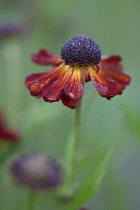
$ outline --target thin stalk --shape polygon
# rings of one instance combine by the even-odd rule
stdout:
[[[80,139],[80,135],[81,121],[81,103],[80,103],[75,112],[75,134],[73,148],[71,163],[71,179],[73,178],[75,171],[76,164],[77,160],[77,153]]]
[[[80,105],[76,108],[75,113],[74,131],[74,137],[72,138],[70,138],[70,142],[68,143],[68,147],[67,151],[68,153],[66,171],[66,175],[64,187],[64,194],[67,196],[71,196],[72,190],[72,188],[71,188],[75,172],[76,165],[77,159],[77,155],[78,149],[80,138],[81,119],[81,104],[78,104]]]
[[[27,205],[26,209],[29,210],[34,210],[34,206],[35,196],[35,192],[31,191],[29,191],[27,201]]]

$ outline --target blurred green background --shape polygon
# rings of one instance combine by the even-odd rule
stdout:
[[[78,156],[80,160],[90,154],[95,155],[95,159],[100,158],[112,143],[116,141],[116,147],[109,163],[108,170],[105,177],[99,192],[93,200],[86,205],[92,210],[139,210],[140,202],[140,122],[140,104],[139,83],[140,75],[139,71],[140,29],[140,1],[136,0],[73,0],[69,1],[59,0],[60,1],[52,0],[0,0],[0,24],[11,21],[19,21],[25,28],[23,35],[17,38],[0,40],[0,108],[6,113],[9,124],[12,128],[20,130],[22,137],[22,142],[18,151],[8,158],[5,161],[0,167],[0,210],[13,210],[20,209],[25,199],[23,195],[25,192],[16,187],[9,178],[9,174],[8,167],[12,159],[21,154],[32,151],[39,151],[59,158],[60,162],[63,161],[65,151],[66,141],[73,127],[74,111],[63,106],[61,102],[49,104],[40,99],[38,100],[30,96],[29,92],[24,85],[24,78],[31,73],[37,73],[51,70],[52,67],[39,66],[31,62],[30,57],[30,53],[35,52],[42,48],[47,49],[53,52],[57,55],[60,55],[61,47],[66,40],[74,36],[81,35],[89,36],[99,43],[102,50],[102,55],[118,54],[122,56],[125,72],[132,77],[132,81],[129,87],[128,86],[121,96],[117,96],[110,101],[100,97],[91,82],[85,85],[85,93],[82,100],[82,127],[81,142]],[[91,161],[87,167],[87,171],[90,167]],[[39,209],[48,209],[44,207]]]

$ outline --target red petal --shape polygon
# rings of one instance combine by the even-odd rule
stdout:
[[[88,67],[86,67],[84,68],[85,72],[85,82],[87,82],[91,80],[90,75],[88,69]]]
[[[120,63],[122,59],[121,56],[117,55],[111,55],[113,56],[108,56],[102,57],[101,61],[115,63]]]
[[[25,83],[27,87],[30,83],[35,81],[41,79],[50,75],[50,71],[48,72],[33,74],[32,74],[28,76],[25,78]]]
[[[34,54],[31,54],[31,57],[32,61],[38,64],[43,65],[51,65],[56,66],[62,63],[64,61],[61,59],[62,58],[54,55],[50,52],[42,49],[42,51],[41,49],[38,53]]]
[[[27,77],[25,81],[26,84],[28,89],[29,89],[30,93],[32,96],[36,96],[40,97],[42,92],[43,87],[49,84],[49,83],[54,81],[58,79],[58,78],[61,73],[62,69],[64,65],[63,63],[62,65],[60,65],[54,69],[48,72],[37,74],[33,74]]]
[[[123,68],[121,64],[120,65],[121,60],[122,60],[120,56],[116,55],[112,55],[114,56],[110,56],[102,58],[100,62],[99,61],[99,65],[102,69],[103,68],[110,70],[116,71],[118,72],[122,72],[123,70]]]
[[[0,131],[0,139],[2,139],[4,141],[14,142],[18,142],[19,140],[19,135],[18,134],[11,131],[1,130]]]
[[[65,86],[64,89],[64,93],[70,97],[70,98],[74,100],[78,100],[81,99],[82,96],[84,92],[84,85],[85,79],[84,74],[85,76],[84,72],[84,69],[83,69],[79,67],[75,67],[73,72],[68,82]]]
[[[98,74],[91,68],[89,68],[89,72],[90,72],[91,79],[96,88],[98,92],[102,97],[107,97],[105,98],[109,99],[117,95],[118,88],[116,84],[110,81],[106,80]]]
[[[78,106],[80,102],[80,100],[74,100],[69,97],[70,96],[62,95],[61,99],[63,104],[69,108],[74,109],[77,107],[78,107]]]
[[[61,74],[59,74],[59,77],[55,81],[51,83],[46,86],[44,86],[43,91],[43,97],[45,101],[49,101],[49,102],[53,101],[57,101],[61,99],[60,98],[62,94],[62,90],[64,87],[66,83],[69,79],[69,78],[72,73],[72,68],[67,65],[65,65],[61,70]]]
[[[106,69],[101,69],[100,72],[97,72],[103,77],[108,79],[106,80],[109,80],[115,82],[118,87],[118,91],[117,94],[122,94],[122,90],[124,90],[126,86],[128,86],[131,80],[130,76],[127,75],[123,73],[110,70]]]
[[[1,111],[0,113],[0,140],[12,142],[16,142],[19,141],[19,137],[18,133],[12,131],[7,129],[7,127],[5,117]]]

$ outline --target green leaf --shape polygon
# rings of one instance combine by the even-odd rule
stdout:
[[[93,170],[90,173],[83,182],[78,189],[75,196],[74,200],[67,206],[67,210],[75,210],[79,208],[79,207],[84,205],[93,198],[96,193],[97,192],[104,177],[105,173],[107,169],[107,167],[108,161],[113,151],[114,147],[115,146],[112,146],[102,159],[97,167]]]

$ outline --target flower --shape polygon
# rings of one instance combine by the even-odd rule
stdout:
[[[64,105],[74,110],[79,104],[84,92],[84,83],[92,80],[92,81],[100,96],[110,99],[117,95],[121,95],[123,90],[128,86],[131,80],[129,76],[123,73],[123,68],[120,63],[121,61],[121,57],[117,55],[114,55],[101,58],[101,51],[99,45],[93,40],[85,36],[77,36],[72,38],[65,42],[61,50],[61,57],[55,56],[50,52],[45,50],[41,50],[35,54],[31,54],[31,59],[36,63],[42,65],[50,65],[57,66],[52,70],[44,73],[32,74],[26,77],[25,82],[26,85],[29,90],[31,95],[37,98],[42,98],[47,102],[56,102],[61,100]]]
[[[28,155],[21,156],[21,157],[13,162],[10,168],[10,170],[12,174],[16,181],[25,186],[28,187],[32,190],[50,189],[58,187],[61,184],[62,180],[62,170],[60,166],[56,161],[54,158],[40,154],[40,153],[35,152]]]
[[[0,110],[0,141],[8,142],[13,143],[15,143],[19,141],[19,134],[16,132],[12,131],[7,128],[7,124],[6,123],[5,118],[2,112]]]

